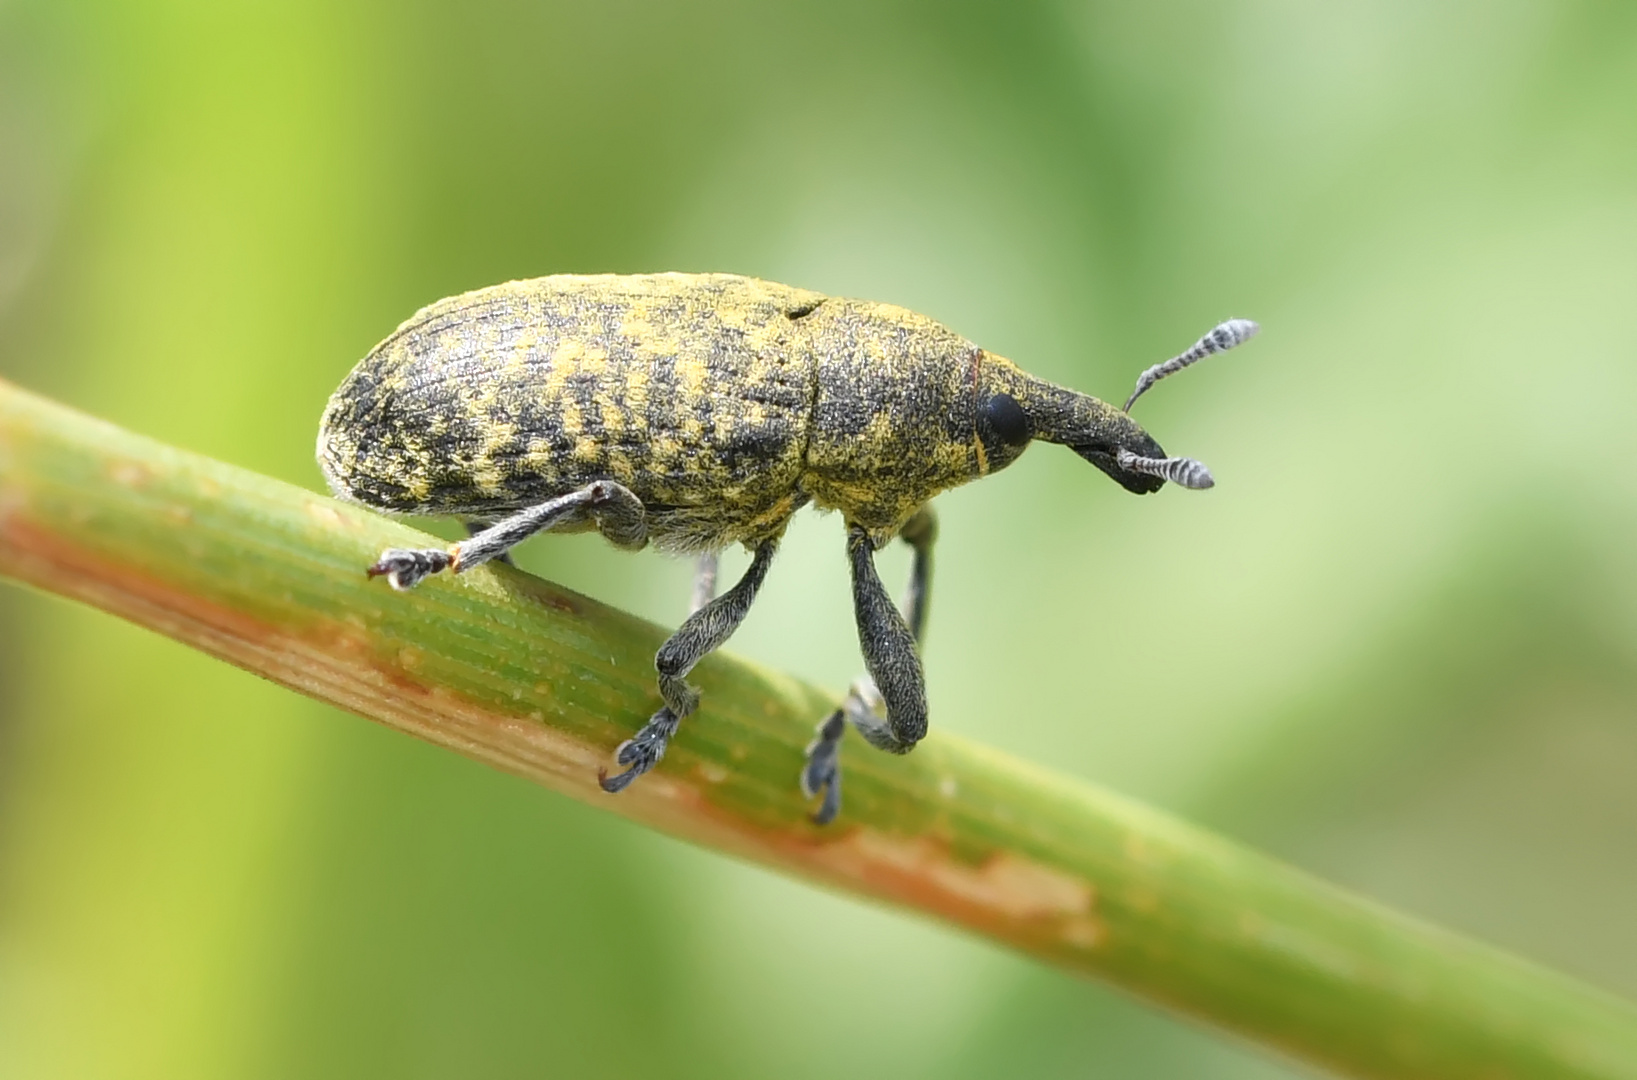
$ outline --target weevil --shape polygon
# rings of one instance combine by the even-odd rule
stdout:
[[[849,722],[874,748],[909,752],[927,732],[927,701],[918,649],[925,627],[937,523],[928,501],[943,491],[1006,468],[1035,440],[1065,445],[1132,493],[1151,493],[1170,481],[1192,489],[1213,485],[1200,462],[1167,454],[1127,413],[1133,401],[1159,378],[1250,338],[1257,324],[1229,319],[1180,356],[1145,371],[1124,409],[1040,379],[922,315],[885,303],[845,299],[742,276],[674,274],[554,276],[499,285],[440,300],[415,314],[361,360],[331,398],[321,421],[316,454],[328,484],[338,496],[391,512],[460,517],[470,537],[446,549],[387,549],[366,572],[407,590],[432,573],[470,571],[538,532],[596,530],[618,547],[699,555],[692,612],[655,655],[661,708],[613,756],[624,771],[598,779],[613,794],[658,764],[681,723],[701,702],[685,676],[737,629],[758,594],[791,516],[808,504],[843,515],[858,634],[866,672],[817,730],[798,781],[822,825],[840,811],[840,743]],[[909,595],[901,613],[875,571],[873,554],[896,537],[913,549]],[[750,550],[750,566],[736,585],[716,596],[716,553],[736,543]]]

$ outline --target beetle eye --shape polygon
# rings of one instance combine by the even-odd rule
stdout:
[[[982,408],[983,419],[991,431],[1004,443],[1013,447],[1020,447],[1029,442],[1031,435],[1028,417],[1015,399],[1003,392],[990,397]]]

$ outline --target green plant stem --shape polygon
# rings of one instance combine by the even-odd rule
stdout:
[[[936,732],[906,758],[877,754],[852,741],[843,818],[827,829],[811,825],[795,782],[814,723],[834,707],[835,696],[722,654],[708,658],[694,674],[706,697],[657,771],[615,798],[597,789],[597,770],[658,705],[652,660],[662,629],[502,565],[433,579],[403,594],[361,572],[385,546],[437,546],[437,540],[384,517],[122,431],[0,383],[0,572],[125,617],[295,689],[695,843],[949,921],[1063,968],[1098,976],[1132,993],[1284,1053],[1356,1077],[1637,1077],[1637,1011],[1629,1004],[1487,947],[1408,919],[1157,811],[955,737]]]

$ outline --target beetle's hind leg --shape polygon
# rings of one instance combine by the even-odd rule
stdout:
[[[822,801],[812,818],[820,826],[833,820],[840,808],[839,748],[849,722],[875,747],[896,753],[906,753],[926,734],[926,699],[918,648],[924,634],[932,569],[932,549],[937,533],[936,517],[929,506],[923,506],[901,529],[899,535],[914,551],[910,583],[902,615],[894,608],[873,566],[873,548],[866,531],[855,526],[849,530],[848,547],[852,567],[855,614],[868,674],[855,681],[841,706],[819,725],[800,778],[802,792],[810,798],[822,793]]]
[[[763,541],[754,551],[752,562],[743,577],[726,593],[702,603],[661,647],[655,657],[660,692],[665,704],[634,737],[621,745],[615,752],[616,761],[627,769],[615,776],[599,773],[599,783],[606,792],[618,793],[661,761],[671,737],[675,734],[681,721],[698,707],[700,692],[684,681],[687,674],[702,658],[725,642],[741,623],[748,612],[767,573],[777,547],[777,538]],[[696,578],[696,598],[705,594]],[[712,567],[710,590],[714,590],[714,571]]]
[[[613,481],[595,481],[578,490],[523,511],[479,531],[449,549],[387,549],[367,571],[370,577],[385,575],[394,589],[412,588],[428,575],[450,569],[458,573],[505,555],[511,547],[538,533],[591,518],[605,537],[618,546],[635,549],[647,543],[646,508],[632,491]]]

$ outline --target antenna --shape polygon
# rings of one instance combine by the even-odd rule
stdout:
[[[1150,458],[1138,455],[1122,447],[1117,453],[1116,460],[1119,467],[1127,471],[1158,477],[1188,489],[1202,490],[1214,487],[1214,479],[1208,468],[1197,460],[1185,457]]]
[[[1221,323],[1182,354],[1147,369],[1138,378],[1136,387],[1124,406],[1124,411],[1129,412],[1136,400],[1158,381],[1181,370],[1213,354],[1226,351],[1244,343],[1257,334],[1260,325],[1248,319],[1230,319]],[[1165,459],[1171,461],[1189,459]]]

